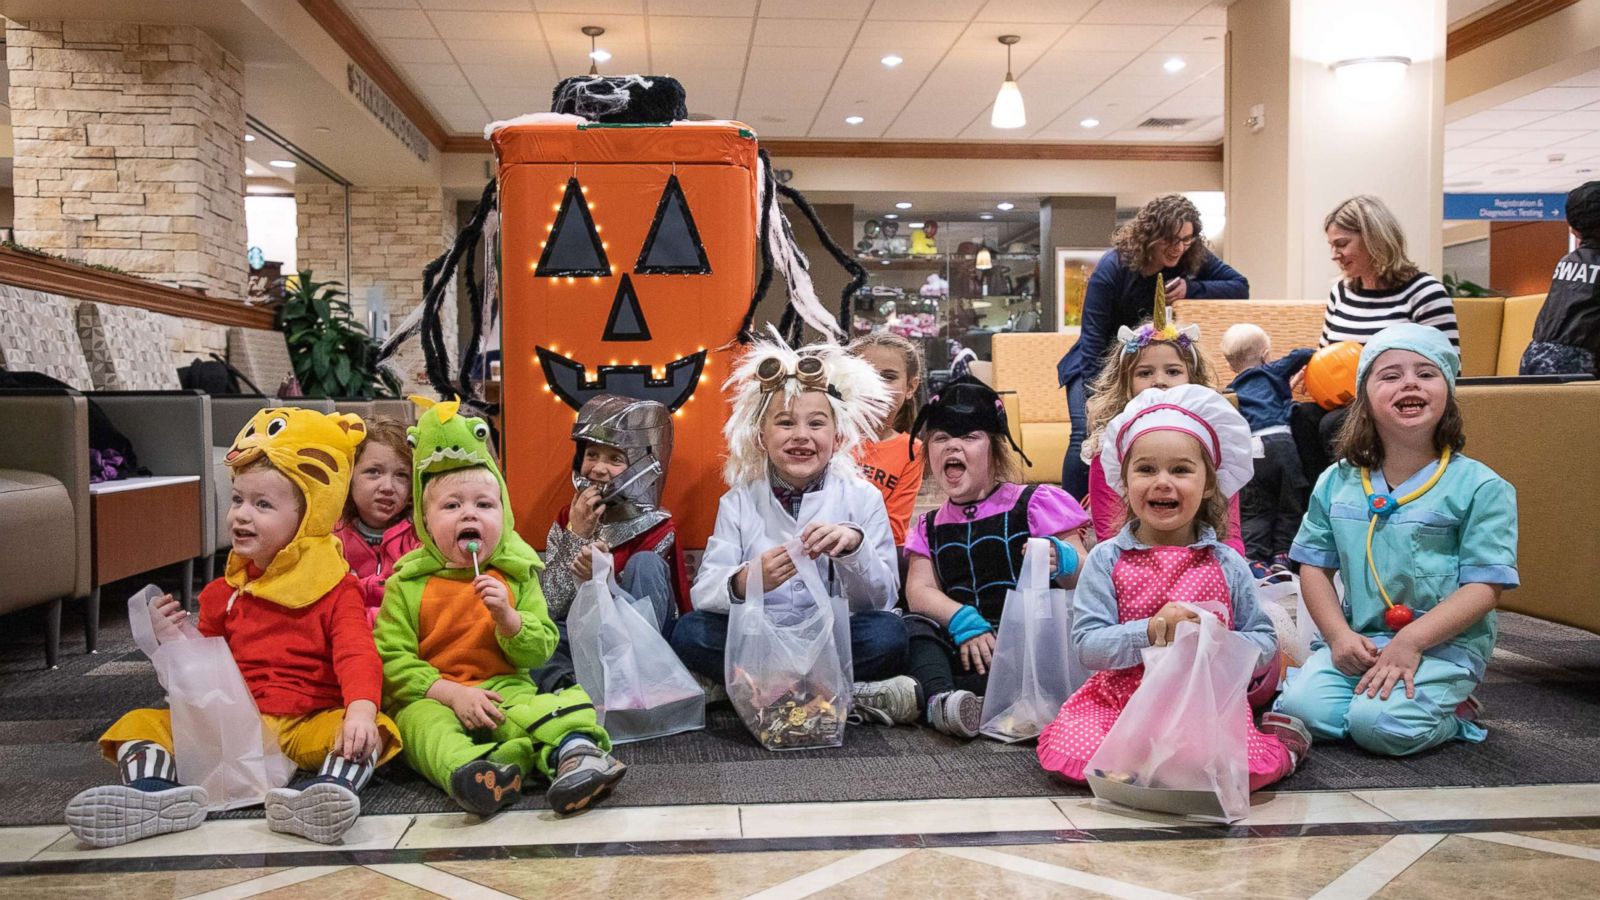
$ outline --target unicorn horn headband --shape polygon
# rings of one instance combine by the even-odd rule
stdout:
[[[1124,354],[1136,354],[1151,343],[1174,343],[1184,351],[1196,352],[1201,332],[1197,324],[1190,324],[1180,329],[1171,323],[1168,317],[1164,280],[1158,272],[1156,280],[1151,323],[1140,326],[1137,330],[1124,326],[1119,327],[1117,339],[1122,345]]]

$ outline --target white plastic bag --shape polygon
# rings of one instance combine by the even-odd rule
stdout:
[[[616,745],[704,728],[705,695],[656,627],[652,608],[648,598],[633,598],[619,587],[613,574],[612,557],[591,547],[592,577],[580,585],[568,616],[568,632],[577,680],[591,696],[598,719]]]
[[[1201,613],[1199,623],[1181,622],[1172,645],[1144,650],[1145,670],[1142,681],[1102,743],[1086,764],[1090,785],[1096,796],[1130,805],[1234,821],[1247,815],[1249,804],[1247,686],[1260,651],[1248,638],[1228,629],[1217,616],[1196,606],[1189,607]],[[1205,800],[1188,809],[1183,805]]]
[[[996,646],[989,672],[982,714],[981,735],[1008,743],[1036,738],[1057,716],[1063,703],[1088,677],[1070,640],[1072,603],[1072,592],[1053,587],[1049,562],[1050,544],[1043,538],[1030,538],[1024,551],[1021,575],[1015,589],[1006,593]]]
[[[164,593],[152,584],[129,599],[129,622],[136,644],[152,660],[160,683],[167,690],[178,779],[182,784],[202,786],[207,792],[209,810],[216,811],[260,804],[269,790],[287,785],[297,767],[281,753],[276,733],[262,718],[224,638],[203,636],[188,621],[176,629],[159,619],[152,606]]]
[[[843,746],[845,721],[850,709],[852,681],[848,612],[843,600],[831,596],[796,540],[785,545],[796,565],[802,591],[793,590],[793,579],[768,596],[762,582],[759,556],[747,565],[746,600],[731,605],[725,665],[725,680],[730,700],[749,731],[768,750],[812,749]]]
[[[1286,658],[1288,666],[1299,667],[1311,654],[1310,634],[1316,627],[1306,612],[1298,578],[1292,577],[1257,582],[1257,601],[1273,623],[1280,650]]]

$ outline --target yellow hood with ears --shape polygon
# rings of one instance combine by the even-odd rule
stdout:
[[[227,464],[235,472],[263,456],[298,488],[304,501],[304,514],[294,538],[277,554],[258,578],[250,579],[247,559],[230,552],[224,580],[232,587],[292,609],[307,606],[331,591],[349,571],[339,539],[332,535],[347,499],[357,445],[366,437],[366,426],[355,414],[331,414],[291,407],[261,409],[243,428],[224,457]]]

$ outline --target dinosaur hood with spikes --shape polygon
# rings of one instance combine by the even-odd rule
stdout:
[[[407,439],[413,450],[412,492],[414,525],[422,546],[397,562],[395,574],[401,578],[421,576],[447,569],[449,565],[426,526],[423,492],[429,478],[448,472],[475,467],[487,468],[499,482],[503,516],[503,526],[500,541],[485,558],[484,567],[492,567],[520,582],[544,567],[537,554],[514,530],[514,520],[504,478],[489,444],[490,428],[484,419],[462,415],[460,401],[455,399],[437,402],[413,395],[410,400],[422,410],[417,423],[407,429]]]

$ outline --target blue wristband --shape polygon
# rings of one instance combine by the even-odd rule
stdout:
[[[951,618],[947,628],[954,643],[958,646],[975,637],[993,630],[992,626],[985,620],[975,607],[963,605],[961,609]]]
[[[1052,579],[1058,579],[1071,576],[1078,570],[1079,558],[1076,549],[1059,538],[1052,535],[1046,537],[1054,545],[1057,552],[1057,564]]]

